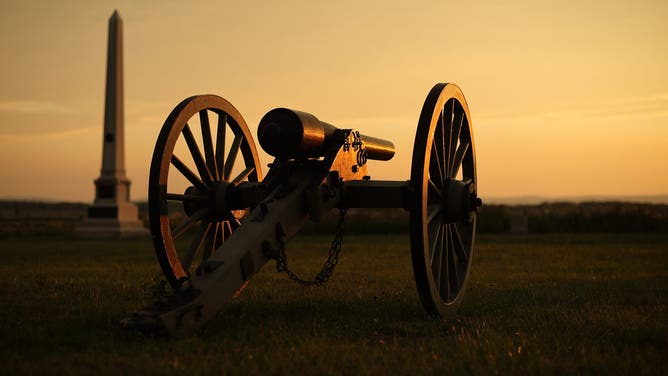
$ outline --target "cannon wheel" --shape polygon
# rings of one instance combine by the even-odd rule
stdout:
[[[432,88],[425,101],[418,123],[412,158],[411,177],[412,199],[410,217],[411,250],[415,279],[420,299],[428,313],[432,315],[449,317],[455,313],[460,306],[469,278],[476,223],[475,209],[481,202],[476,195],[476,168],[474,144],[469,109],[462,92],[456,85],[439,83]]]
[[[198,258],[200,266],[214,251],[241,224],[240,219],[245,214],[245,210],[230,210],[224,207],[225,187],[245,181],[258,181],[262,179],[259,158],[248,127],[238,110],[223,98],[213,95],[201,95],[187,98],[174,108],[164,123],[155,146],[149,176],[149,219],[155,251],[164,275],[173,288],[178,289],[189,276]],[[170,172],[182,175],[191,186],[183,192],[168,192],[168,181]],[[194,124],[197,120],[192,119],[196,114],[199,118],[204,156],[190,127],[189,120]],[[174,240],[187,232],[192,234],[187,246],[178,251]],[[169,212],[175,203],[178,208],[181,204],[185,215],[171,223]],[[180,139],[184,141],[190,156],[175,156],[175,146]],[[210,117],[217,117],[215,139],[212,138]],[[235,165],[240,150],[244,166],[240,173]],[[190,161],[194,162],[195,172],[187,165]],[[226,136],[230,146],[226,152]]]

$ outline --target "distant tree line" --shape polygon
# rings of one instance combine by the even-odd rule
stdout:
[[[479,233],[508,233],[518,223],[529,233],[591,232],[640,233],[645,232],[668,233],[668,205],[619,202],[588,202],[578,203],[559,202],[534,205],[485,205],[479,209],[477,227]],[[54,203],[7,201],[0,201],[0,236],[17,235],[70,233],[79,221],[83,220],[87,205],[78,203]],[[402,209],[350,209],[346,215],[346,233],[407,233],[409,229],[409,213]],[[334,233],[338,217],[337,211],[332,211],[319,223],[308,223],[303,233],[320,234]],[[148,219],[146,203],[139,203],[140,217],[147,226]]]
[[[479,233],[509,233],[516,221],[525,226],[526,233],[640,233],[644,232],[659,233],[668,233],[668,205],[619,202],[590,202],[576,203],[559,202],[534,205],[485,205],[478,210],[477,229]],[[409,231],[409,213],[402,209],[386,209],[380,210],[350,209],[346,218],[346,233],[392,233]],[[330,233],[336,224],[336,216],[333,212],[321,223],[308,225],[306,231],[316,233]]]
[[[662,204],[653,204],[618,202],[593,202],[571,203],[563,202],[561,203],[546,203],[538,205],[499,206],[493,205],[488,207],[480,216],[481,220],[489,221],[496,224],[494,226],[484,225],[485,231],[494,232],[504,232],[508,227],[500,228],[498,222],[507,223],[508,219],[515,215],[526,216],[529,233],[587,232],[618,232],[622,233],[639,232],[657,232],[668,233],[668,205]]]

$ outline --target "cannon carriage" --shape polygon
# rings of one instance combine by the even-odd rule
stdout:
[[[390,160],[394,154],[394,145],[389,141],[364,135],[357,130],[337,128],[308,113],[284,108],[270,110],[258,125],[258,144],[274,158],[264,178],[253,139],[241,114],[225,99],[212,95],[193,96],[182,101],[167,118],[156,143],[149,175],[149,219],[156,255],[166,279],[174,290],[174,296],[145,308],[124,321],[125,325],[151,331],[160,330],[177,337],[190,335],[204,324],[229,300],[244,288],[252,276],[271,260],[275,260],[279,269],[306,285],[325,283],[332,273],[341,244],[343,216],[348,208],[403,208],[409,211],[411,250],[414,274],[420,299],[429,314],[448,317],[454,314],[460,305],[468,282],[475,236],[476,210],[483,202],[477,196],[475,152],[469,109],[461,90],[455,84],[436,84],[428,94],[419,118],[413,150],[410,179],[405,181],[380,181],[369,178],[367,160]],[[340,210],[339,223],[328,261],[313,282],[301,280],[287,268],[286,244],[309,220],[318,221],[330,210]],[[174,149],[178,141],[184,144],[196,168],[189,167]],[[182,191],[170,192],[170,181],[176,174],[186,179],[187,187]],[[170,208],[179,205],[186,215],[176,220],[170,215]],[[189,123],[198,118],[200,137],[195,137]],[[188,229],[193,234],[186,243],[177,241]]]

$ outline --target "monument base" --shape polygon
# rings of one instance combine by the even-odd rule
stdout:
[[[73,234],[78,237],[87,238],[119,238],[142,237],[148,236],[149,232],[138,218],[138,210],[135,204],[128,203],[116,205],[95,205],[88,207],[86,219],[74,230]]]

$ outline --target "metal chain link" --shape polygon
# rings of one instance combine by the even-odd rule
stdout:
[[[320,286],[326,283],[331,276],[339,260],[339,255],[342,248],[343,233],[345,226],[345,219],[346,209],[340,209],[339,219],[335,231],[335,236],[330,246],[328,259],[325,262],[321,270],[313,280],[307,280],[301,279],[298,275],[288,268],[287,262],[287,258],[285,254],[285,245],[282,243],[277,255],[276,260],[277,272],[285,272],[289,278],[303,286]]]

